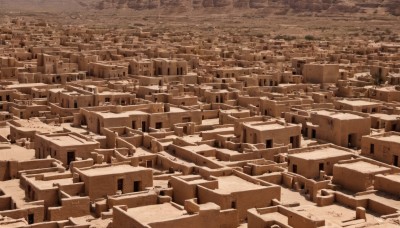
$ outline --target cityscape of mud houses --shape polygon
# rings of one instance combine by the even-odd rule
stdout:
[[[321,17],[322,13],[302,14],[288,17],[278,13],[264,18],[249,14],[247,8],[245,16],[196,15],[158,14],[158,9],[149,16],[128,17],[110,14],[96,17],[94,11],[68,15],[35,12],[29,15],[18,12],[0,15],[0,227],[51,228],[268,228],[363,227],[375,228],[400,227],[400,21],[396,15],[376,16],[374,20],[361,17]]]

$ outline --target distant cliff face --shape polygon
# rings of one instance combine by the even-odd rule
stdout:
[[[245,9],[266,9],[272,12],[279,12],[284,14],[288,12],[295,13],[323,12],[332,13],[354,13],[358,12],[363,13],[385,13],[400,16],[400,0],[56,0],[0,0],[0,11],[9,10],[27,11],[31,10],[40,11],[75,11],[115,9],[127,9],[140,10],[163,9],[164,11],[179,9],[180,13],[186,10],[199,10],[204,9],[204,13],[209,9],[214,8],[222,13],[226,10]]]
[[[264,8],[282,10],[290,10],[294,12],[316,12],[347,13],[364,12],[367,10],[381,9],[394,15],[400,15],[400,5],[399,0],[380,0],[378,4],[376,0],[100,0],[100,3],[97,3],[95,7],[98,9],[114,9],[128,8],[136,10],[152,9],[159,8],[171,9],[179,7],[189,9],[212,8],[234,8],[232,9],[251,8],[260,9]]]

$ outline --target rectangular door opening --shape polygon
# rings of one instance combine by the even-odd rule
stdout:
[[[120,190],[122,193],[123,189],[123,181],[125,180],[121,179],[118,179],[117,182],[117,190]]]
[[[146,122],[144,121],[142,121],[142,132],[146,132]]]
[[[273,146],[273,142],[271,138],[270,140],[266,140],[266,148],[272,148]]]
[[[314,139],[316,138],[316,130],[314,129],[312,129],[312,134],[311,138]]]
[[[73,161],[75,161],[75,152],[74,151],[70,151],[68,152],[67,153],[67,165],[71,165],[69,164]]]
[[[140,190],[140,181],[134,181],[134,190],[133,188],[134,192],[139,192]]]
[[[28,224],[33,224],[34,222],[34,214],[28,214]]]
[[[319,170],[322,171],[324,170],[324,163],[319,163]]]

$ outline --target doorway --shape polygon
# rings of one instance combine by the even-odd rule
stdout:
[[[290,138],[290,143],[292,144],[292,148],[298,148],[299,146],[299,137],[297,136],[293,136],[291,137]]]
[[[297,165],[293,164],[292,167],[292,171],[293,173],[297,173]]]
[[[146,122],[144,121],[142,121],[142,132],[146,132]]]
[[[121,179],[118,179],[117,182],[117,190],[121,191],[122,194],[123,192],[123,181],[125,180]]]
[[[397,167],[398,167],[399,163],[399,156],[397,155],[393,155],[393,165]]]
[[[319,163],[319,171],[323,171],[324,169],[324,163]]]
[[[67,165],[71,165],[69,164],[73,161],[75,161],[75,152],[74,151],[70,151],[68,152],[67,153]]]
[[[33,224],[34,222],[34,214],[28,214],[28,224]]]
[[[135,192],[139,192],[140,190],[140,181],[134,181],[134,186],[133,191]]]
[[[356,134],[349,134],[348,137],[348,148],[353,148],[357,146],[356,144],[357,136]]]
[[[273,147],[273,143],[272,139],[268,139],[270,140],[266,140],[266,148],[272,148]]]

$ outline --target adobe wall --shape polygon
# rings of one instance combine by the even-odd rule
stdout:
[[[222,166],[208,158],[193,152],[189,151],[184,148],[172,144],[169,146],[169,150],[172,151],[172,154],[175,155],[184,160],[193,162],[194,163],[197,165],[202,166],[206,166],[213,169],[222,168]]]
[[[280,199],[280,186],[271,187],[264,189],[255,190],[251,190],[240,192],[233,192],[231,200],[236,202],[236,208],[238,212],[238,216],[240,220],[244,220],[247,215],[247,210],[251,208],[255,208],[266,207],[272,205],[272,199]]]
[[[358,173],[360,172],[355,172],[352,170],[346,168],[335,166],[333,168],[333,178],[332,183],[340,185],[344,188],[355,192],[359,192],[366,191],[368,187],[372,185],[372,180],[368,180],[369,176],[368,174]]]
[[[374,183],[374,189],[392,194],[396,195],[400,195],[400,183],[397,181],[390,178],[390,176],[385,176],[381,174],[379,174],[375,176]]]
[[[12,200],[11,196],[5,195],[1,195],[0,198],[0,211],[10,210],[12,207]]]
[[[81,197],[77,198],[67,198],[61,199],[61,206],[59,207],[52,207],[48,208],[48,214],[47,212],[48,219],[52,221],[69,219],[67,218],[72,217],[78,217],[91,214],[90,213],[90,201],[89,197]]]
[[[194,167],[195,167],[193,163],[193,165],[188,165],[182,164],[178,162],[175,162],[167,157],[159,154],[157,156],[157,165],[164,169],[167,169],[172,168],[175,170],[179,170],[183,175],[187,175],[193,173]]]
[[[289,156],[290,162],[290,164],[288,164],[288,171],[293,172],[293,165],[297,165],[297,173],[307,178],[318,178],[320,175],[319,165],[324,163],[324,167],[323,171],[325,171],[326,175],[332,175],[333,173],[333,167],[338,161],[350,159],[353,155],[351,154],[347,154],[349,155],[344,155],[331,158],[324,159],[318,160],[308,160]]]
[[[152,170],[148,169],[129,173],[125,173],[118,175],[111,175],[111,174],[88,177],[81,174],[80,177],[85,184],[85,191],[86,195],[90,197],[91,200],[94,200],[98,198],[102,198],[108,195],[115,195],[117,191],[117,180],[123,177],[124,181],[122,193],[134,192],[134,184],[133,186],[134,181],[140,181],[140,190],[143,191],[147,187],[151,187],[153,184],[153,179]],[[109,184],[103,184],[107,182]]]
[[[26,221],[28,221],[28,214],[33,214],[34,216],[34,223],[43,222],[45,218],[45,211],[44,206],[40,205],[36,205],[29,208],[9,210],[7,211],[0,211],[0,215],[3,216],[5,216],[16,219],[23,218],[25,218]]]
[[[189,227],[194,228],[202,228],[207,227],[214,228],[218,228],[220,227],[219,220],[219,211],[214,209],[215,210],[200,211],[200,213],[199,214],[189,215],[184,215],[177,219],[159,222],[153,223],[149,223],[149,226],[153,228],[163,228],[168,227],[181,228],[185,228]]]
[[[389,142],[384,140],[384,138],[364,137],[362,139],[362,147],[361,154],[367,157],[369,157],[387,164],[393,164],[393,155],[395,155],[400,156],[400,142]],[[371,152],[371,144],[375,145],[374,146],[374,150],[372,154]]]
[[[133,228],[131,227],[140,228],[150,228],[150,226],[144,225],[139,222],[128,215],[126,211],[128,207],[124,206],[116,206],[114,207],[113,208],[113,227],[124,228]]]
[[[304,228],[314,228],[322,226],[325,226],[325,220],[319,220],[315,219],[315,220],[302,215],[293,211],[288,208],[282,206],[278,206],[278,212],[288,217],[288,224],[293,227]]]
[[[9,180],[10,178],[10,172],[9,165],[9,161],[0,161],[0,181],[2,181]]]
[[[78,196],[85,191],[84,187],[84,183],[80,182],[77,183],[76,183],[65,185],[61,185],[58,187],[60,191],[62,191],[70,195],[71,196]]]
[[[158,196],[154,193],[152,193],[148,192],[150,193],[141,194],[137,194],[133,193],[120,196],[113,196],[108,198],[107,201],[107,205],[111,208],[118,205],[125,205],[129,208],[144,206],[157,204]]]
[[[221,228],[239,227],[239,222],[238,217],[237,210],[233,209],[229,209],[225,210],[221,210],[219,214],[219,223]]]

